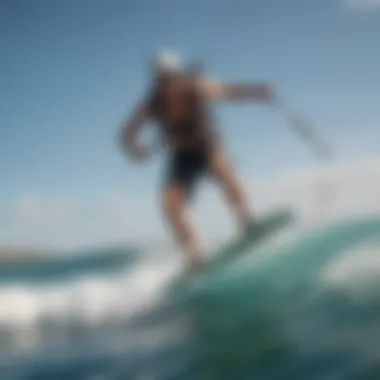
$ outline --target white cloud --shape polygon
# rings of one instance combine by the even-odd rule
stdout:
[[[333,212],[338,216],[344,216],[356,214],[362,210],[367,210],[380,211],[380,200],[378,196],[380,189],[380,158],[376,157],[374,158],[368,158],[355,162],[340,163],[326,167],[317,167],[311,170],[307,169],[289,173],[277,181],[279,190],[284,192],[283,197],[296,206],[301,206],[300,200],[308,195],[310,202],[313,198],[315,202],[315,210],[319,210],[320,202],[327,201],[331,203],[329,207],[331,216]],[[268,187],[276,186],[276,181],[265,185]],[[310,214],[307,216],[311,217],[314,215]]]
[[[380,9],[380,0],[345,0],[345,1],[351,9],[361,11],[371,11]]]
[[[3,227],[0,231],[0,246],[7,245],[67,248],[100,244],[112,244],[119,242],[124,242],[136,239],[140,240],[147,236],[153,236],[162,233],[162,225],[154,193],[139,195],[121,192],[111,192],[102,199],[83,202],[55,198],[46,198],[42,196],[26,196],[15,201],[8,216],[3,216],[2,221]]]
[[[263,180],[249,173],[245,173],[244,177],[253,207],[259,214],[280,206],[291,207],[296,213],[301,223],[305,225],[315,225],[342,218],[353,217],[380,212],[380,157],[367,157],[358,161],[336,163],[329,166],[320,166],[301,168],[285,171],[283,175]],[[223,203],[223,195],[216,192],[207,191],[201,195],[194,214],[199,229],[204,237],[211,236],[222,236],[234,234],[235,221],[228,208]]]
[[[49,223],[64,219],[70,215],[71,207],[67,202],[57,199],[46,199],[42,197],[34,196],[28,196],[16,201],[13,210],[13,214],[17,222],[22,223]]]
[[[111,194],[96,204],[75,207],[61,200],[49,200],[33,196],[17,201],[14,212],[17,217],[12,230],[7,236],[3,231],[0,239],[10,239],[15,242],[47,244],[66,246],[105,244],[124,241],[139,241],[160,238],[171,239],[161,214],[160,196],[153,188],[151,192],[132,195],[122,191]],[[380,212],[380,155],[351,162],[338,163],[328,166],[318,166],[286,171],[280,176],[274,178],[260,179],[249,173],[244,176],[254,209],[260,212],[282,205],[289,205],[295,209],[303,223],[320,223],[326,220],[376,212]],[[191,213],[202,238],[225,236],[235,232],[235,220],[224,200],[223,192],[213,186],[201,185]]]

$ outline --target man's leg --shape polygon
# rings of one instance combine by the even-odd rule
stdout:
[[[242,229],[248,228],[252,219],[252,215],[249,204],[242,185],[238,179],[234,170],[226,154],[221,149],[217,149],[211,154],[210,158],[209,167],[213,176],[221,185],[225,193],[228,202],[233,209],[238,219],[239,224]]]
[[[168,184],[164,189],[163,200],[163,207],[165,215],[169,222],[176,239],[180,246],[187,256],[191,270],[195,270],[202,264],[203,258],[202,251],[192,226],[189,220],[187,210],[187,189],[182,186]]]

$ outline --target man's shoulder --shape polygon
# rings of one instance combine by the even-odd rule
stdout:
[[[211,99],[215,96],[213,95],[218,92],[220,85],[221,82],[214,77],[201,75],[203,76],[199,76],[193,81],[193,85],[196,92],[202,97],[206,99]]]

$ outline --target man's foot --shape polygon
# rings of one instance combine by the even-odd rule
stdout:
[[[241,233],[246,233],[252,231],[257,225],[256,218],[255,218],[252,216],[247,216],[243,218],[240,223],[240,230],[243,232]]]
[[[259,221],[254,217],[250,217],[252,218],[246,219],[240,223],[240,232],[242,235],[251,234],[249,235],[259,233],[261,225]]]
[[[192,257],[191,258],[188,263],[186,271],[187,274],[190,275],[195,274],[199,272],[203,266],[204,262],[204,259],[202,255],[197,254]]]

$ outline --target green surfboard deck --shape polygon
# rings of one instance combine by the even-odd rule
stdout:
[[[183,286],[187,281],[192,280],[199,276],[207,276],[207,274],[219,269],[241,256],[275,232],[279,229],[288,225],[294,220],[293,213],[286,209],[284,210],[276,210],[263,216],[254,223],[252,223],[251,227],[232,241],[217,249],[212,253],[208,254],[205,262],[200,271],[195,274],[190,274],[182,275],[173,281],[171,287],[174,291],[177,286]]]

